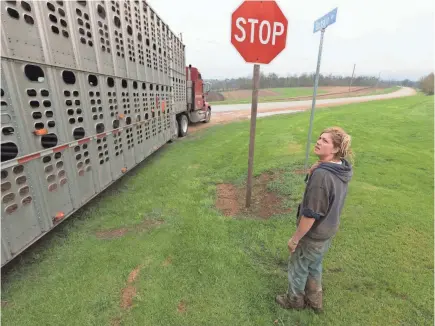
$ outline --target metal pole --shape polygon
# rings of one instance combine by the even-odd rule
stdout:
[[[248,170],[247,186],[246,195],[246,208],[249,208],[251,204],[252,190],[252,175],[253,171],[254,151],[255,140],[256,126],[257,108],[258,104],[258,93],[260,77],[260,65],[254,63],[253,74],[253,83],[252,102],[251,109],[250,140],[249,147]]]
[[[321,29],[321,35],[319,48],[317,65],[315,81],[314,88],[312,104],[310,119],[309,129],[306,150],[305,164],[304,166],[306,171],[308,167],[308,160],[310,147],[312,130],[312,126],[313,122],[315,105],[316,101],[317,90],[319,78],[319,75],[321,59],[323,43],[325,29]]]
[[[350,91],[354,75],[355,69],[356,64],[354,64],[352,75],[349,86],[349,93]]]
[[[380,74],[381,74],[380,72],[376,83],[375,90],[377,90],[379,81],[380,81]]]

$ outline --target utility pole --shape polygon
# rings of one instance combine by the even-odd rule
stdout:
[[[376,91],[380,80],[380,77],[381,73],[380,72],[376,83],[375,89]]]
[[[353,79],[354,75],[355,69],[356,64],[354,64],[352,75],[349,86],[349,92],[350,92]]]

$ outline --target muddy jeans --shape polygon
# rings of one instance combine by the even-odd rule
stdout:
[[[294,253],[291,254],[288,267],[288,277],[289,283],[288,294],[290,301],[297,302],[303,301],[305,297],[310,304],[315,306],[322,307],[322,263],[324,255],[328,250],[331,243],[332,239],[319,242],[315,242],[308,239],[300,239],[300,241]]]

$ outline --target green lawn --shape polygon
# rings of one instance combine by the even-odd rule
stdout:
[[[291,97],[310,96],[313,94],[313,89],[306,87],[294,87],[290,88],[272,88],[264,89],[275,92],[280,95],[259,96],[258,101],[261,102],[269,102],[288,101]],[[222,101],[210,102],[211,105],[232,104],[236,104],[251,103],[252,95],[246,98],[238,99],[230,99]],[[319,87],[318,94],[322,94],[327,93]]]
[[[274,102],[287,101],[291,98],[295,97],[312,96],[313,92],[313,88],[295,87],[293,88],[273,88],[267,89],[275,92],[281,94],[274,96],[259,96],[258,102]],[[394,87],[386,88],[373,91],[369,93],[360,95],[356,95],[353,93],[344,93],[342,97],[354,97],[385,94],[390,93],[398,90],[400,87],[396,86]],[[211,105],[238,104],[251,103],[252,98],[250,97],[242,99],[230,99],[222,101],[210,102]],[[324,94],[327,92],[320,87],[317,92],[317,94]],[[304,101],[307,98],[303,98]]]
[[[214,207],[216,184],[223,182],[242,183],[246,175],[249,128],[249,121],[213,127],[166,146],[104,194],[28,251],[2,277],[2,321],[4,325],[214,325],[433,325],[433,179],[433,117],[434,97],[419,96],[329,108],[315,112],[314,135],[326,126],[341,125],[353,136],[353,146],[356,153],[355,174],[351,183],[339,233],[335,239],[324,263],[324,314],[281,310],[274,301],[275,295],[286,290],[287,241],[295,228],[295,212],[266,220],[234,219],[222,216]],[[309,112],[258,119],[254,174],[281,169],[283,177],[270,186],[288,197],[289,204],[294,206],[303,191],[303,176],[292,174],[303,162]],[[133,284],[137,292],[130,310],[120,308],[121,291],[126,285],[130,272],[140,265],[141,270]],[[95,232],[122,227],[132,230],[122,237],[109,240],[96,238]],[[151,230],[133,230],[145,219],[163,219],[164,223]]]
[[[399,86],[396,86],[392,87],[382,89],[376,90],[367,95],[375,95],[391,93],[396,91],[400,89],[400,87]]]
[[[378,95],[392,93],[400,89],[400,87],[399,86],[395,86],[393,87],[386,88],[375,90],[374,90],[366,94],[357,95],[350,93],[347,95],[345,96],[348,97],[354,97],[365,96]],[[345,97],[344,95],[343,97]]]

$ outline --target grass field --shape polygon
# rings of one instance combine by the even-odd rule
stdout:
[[[395,86],[393,87],[392,87],[381,89],[374,90],[366,94],[357,95],[353,94],[352,96],[351,92],[348,96],[349,97],[361,96],[365,96],[378,95],[391,93],[396,91],[400,89],[400,87],[399,86]]]
[[[266,89],[266,91],[271,91],[280,95],[271,95],[259,96],[258,102],[274,102],[287,101],[291,98],[296,97],[312,96],[313,92],[313,88],[299,87],[295,87],[293,88],[274,88]],[[339,96],[334,97],[355,97],[362,96],[377,95],[391,93],[398,90],[400,88],[396,86],[388,88],[380,89],[365,93],[344,93]],[[251,103],[252,98],[252,94],[247,94],[245,98],[235,99],[227,99],[223,101],[215,101],[209,103],[212,105],[237,104]],[[318,95],[327,93],[327,91],[320,87],[317,92]],[[306,100],[306,98],[302,98],[302,100]]]
[[[433,97],[420,96],[350,105],[317,111],[314,122],[314,135],[326,126],[341,125],[352,135],[356,161],[340,229],[324,261],[324,315],[317,315],[310,311],[284,311],[274,303],[275,294],[286,291],[287,240],[295,229],[295,213],[273,217],[269,220],[237,219],[222,216],[215,208],[216,184],[224,182],[242,183],[246,175],[249,127],[248,121],[207,129],[165,147],[104,194],[28,251],[2,277],[2,323],[9,325],[270,325],[433,325],[433,154]],[[258,119],[255,158],[255,175],[272,170],[280,170],[283,177],[269,186],[287,197],[288,204],[294,207],[303,189],[303,176],[291,172],[302,166],[309,112]],[[98,239],[96,232],[124,227],[129,230],[121,238]],[[124,293],[135,293],[131,309],[125,309],[119,304]],[[139,266],[139,274],[130,273]],[[160,221],[151,229],[152,221]]]
[[[270,90],[279,94],[284,97],[293,97],[304,96],[308,96],[312,95],[313,91],[313,89],[311,88],[296,87],[292,88],[271,88]],[[327,92],[321,88],[318,89],[319,94],[322,94]]]
[[[267,95],[263,96],[259,95],[258,101],[261,102],[286,101],[289,97],[310,96],[313,94],[313,89],[305,87],[293,87],[291,88],[274,88],[264,89],[264,91],[270,91],[271,94],[276,93],[277,95]],[[228,104],[236,104],[251,103],[252,97],[252,91],[248,91],[245,98],[233,99],[227,99],[223,101],[209,102],[213,105]],[[318,94],[322,94],[327,93],[319,87]]]

